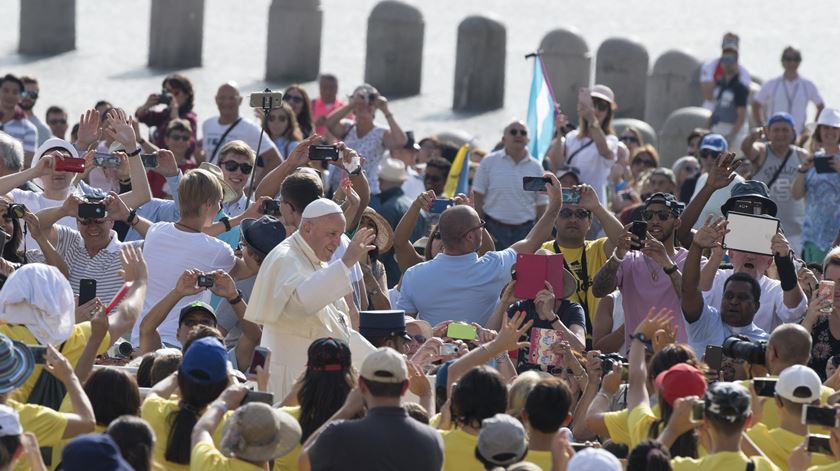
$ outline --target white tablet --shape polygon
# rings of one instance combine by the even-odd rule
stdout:
[[[734,212],[730,211],[727,216],[729,232],[724,236],[723,248],[764,255],[773,255],[771,248],[771,239],[778,232],[779,220],[768,216],[756,215]]]

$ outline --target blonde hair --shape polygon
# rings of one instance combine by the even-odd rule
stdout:
[[[241,140],[233,140],[223,145],[219,151],[219,160],[220,166],[226,155],[231,153],[243,156],[248,158],[251,165],[253,165],[255,161],[255,152],[248,144]]]
[[[521,414],[524,409],[528,395],[535,386],[544,378],[552,376],[546,372],[535,370],[528,370],[519,375],[510,385],[508,393],[508,397],[507,414],[521,420]]]
[[[201,210],[202,206],[209,203],[216,204],[220,203],[223,197],[223,190],[222,183],[211,173],[203,169],[194,169],[187,173],[182,177],[178,187],[179,205],[180,213],[182,217],[190,217],[199,215]]]
[[[830,250],[826,256],[823,263],[823,276],[825,276],[826,271],[829,265],[835,265],[840,266],[840,246],[836,246]]]

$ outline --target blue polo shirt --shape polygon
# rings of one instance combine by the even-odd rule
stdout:
[[[500,294],[505,285],[511,280],[511,270],[515,263],[517,252],[511,248],[500,251],[491,251],[480,257],[474,252],[463,255],[453,256],[440,253],[432,260],[411,267],[404,274],[401,287],[398,308],[407,312],[417,312],[419,318],[427,321],[433,326],[443,321],[450,320],[469,322],[475,322],[483,326],[489,319],[498,303]]]
[[[718,310],[704,303],[704,307],[699,319],[692,323],[685,321],[689,344],[691,346],[698,358],[704,354],[706,345],[722,345],[724,340],[731,335],[742,335],[754,341],[761,340],[768,340],[769,336],[766,332],[752,323],[744,327],[734,327],[724,323]]]

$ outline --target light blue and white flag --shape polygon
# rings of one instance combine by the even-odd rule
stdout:
[[[541,162],[551,142],[554,130],[555,106],[555,99],[550,85],[545,75],[542,58],[539,54],[534,59],[534,66],[526,122],[530,135],[528,150],[533,158]]]

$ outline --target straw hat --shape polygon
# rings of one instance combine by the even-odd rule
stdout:
[[[34,368],[34,359],[33,355],[27,346],[21,342],[15,341],[4,335],[0,334],[0,393],[6,393],[18,388],[25,383],[32,373]]]
[[[377,247],[380,254],[389,251],[393,245],[393,231],[389,223],[378,213],[373,209],[369,207],[366,207],[363,212],[362,217],[366,217],[373,221],[376,227],[376,237],[372,243]]]
[[[223,188],[223,203],[227,204],[237,199],[236,193],[225,181],[221,168],[208,162],[202,162],[198,168],[209,172],[219,180]]]
[[[263,403],[253,402],[239,407],[224,424],[220,449],[224,455],[238,458],[246,461],[257,462],[269,461],[285,455],[292,451],[299,443],[302,432],[297,420],[288,414]]]

